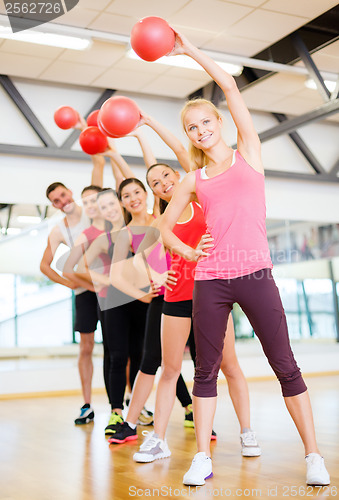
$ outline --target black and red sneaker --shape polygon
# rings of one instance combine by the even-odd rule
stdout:
[[[108,439],[109,444],[119,444],[124,443],[130,441],[136,440],[138,437],[137,432],[137,428],[133,429],[129,426],[127,422],[123,422],[125,423],[121,424],[120,429],[112,435],[113,436]]]

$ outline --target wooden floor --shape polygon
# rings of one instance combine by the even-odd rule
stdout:
[[[196,498],[200,499],[224,497],[249,498],[339,498],[339,376],[307,378],[313,405],[318,441],[332,479],[331,487],[316,488],[306,487],[303,449],[295,429],[286,411],[277,382],[271,381],[250,383],[252,414],[252,426],[255,430],[262,449],[262,456],[258,458],[242,458],[240,453],[238,424],[227,394],[227,387],[224,383],[219,385],[219,399],[214,428],[218,435],[218,441],[212,444],[212,452],[214,477],[199,489],[190,489],[182,485],[182,477],[188,468],[196,451],[194,431],[183,427],[184,411],[176,401],[167,436],[172,455],[169,459],[159,460],[150,464],[136,464],[131,460],[142,439],[129,444],[108,446],[103,432],[110,412],[104,395],[94,395],[95,423],[84,426],[73,426],[73,420],[82,401],[77,396],[8,400],[0,401],[0,500],[122,500],[130,498]],[[139,431],[151,429],[143,426]],[[154,402],[154,393],[149,406]]]

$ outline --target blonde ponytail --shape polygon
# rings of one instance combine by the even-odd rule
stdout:
[[[206,156],[203,151],[197,148],[191,143],[190,142],[188,150],[189,152],[190,166],[190,170],[196,170],[205,166],[207,160]]]
[[[196,98],[186,102],[181,112],[181,120],[183,128],[187,135],[187,132],[185,126],[185,117],[188,110],[197,107],[204,106],[208,106],[215,116],[222,119],[222,115],[211,101],[201,98]],[[207,161],[207,157],[203,151],[197,148],[191,143],[189,145],[189,156],[190,160],[191,170],[196,170],[205,166]]]

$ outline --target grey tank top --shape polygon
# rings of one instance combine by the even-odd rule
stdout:
[[[85,213],[84,209],[82,208],[80,221],[74,226],[70,226],[65,224],[65,218],[57,224],[62,234],[66,244],[69,248],[73,247],[75,242],[78,237],[86,228],[90,226],[90,220]],[[77,295],[86,291],[88,291],[84,288],[80,287],[74,290],[75,295]]]
[[[66,245],[71,248],[74,246],[74,243],[78,237],[84,230],[90,226],[90,220],[85,213],[84,209],[82,208],[80,221],[74,226],[70,226],[65,224],[65,218],[60,221],[58,225],[64,238]]]

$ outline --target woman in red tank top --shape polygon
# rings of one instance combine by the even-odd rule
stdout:
[[[173,248],[172,256],[171,269],[177,281],[176,285],[166,289],[162,320],[162,371],[157,390],[154,423],[154,433],[147,437],[139,452],[134,455],[133,459],[138,462],[148,462],[171,455],[165,439],[166,430],[174,402],[175,394],[175,384],[181,369],[184,348],[190,333],[192,316],[192,298],[194,282],[194,272],[196,264],[175,253]],[[251,436],[251,447],[242,450],[243,456],[258,456],[261,452],[254,435],[250,428],[250,417],[248,387],[246,381],[235,354],[233,322],[231,317],[227,328],[228,332],[221,369],[227,379],[230,395],[239,420],[242,435],[248,432]],[[210,237],[205,234],[206,226],[201,207],[193,200],[180,216],[173,230],[177,236],[189,246],[199,252],[209,247]],[[147,181],[154,194],[160,198],[160,211],[163,212],[171,199],[179,184],[180,174],[167,165],[161,164],[155,164],[147,170]],[[167,129],[150,117],[142,113],[142,122],[152,127],[173,150],[186,169],[189,164],[187,152],[179,141]],[[140,250],[150,251],[158,237],[156,230],[145,244]],[[155,229],[159,228],[160,217],[152,225]],[[216,435],[212,430],[209,439],[215,439]],[[152,453],[153,448],[160,448],[156,454]],[[157,282],[157,278],[154,274],[154,281]]]

